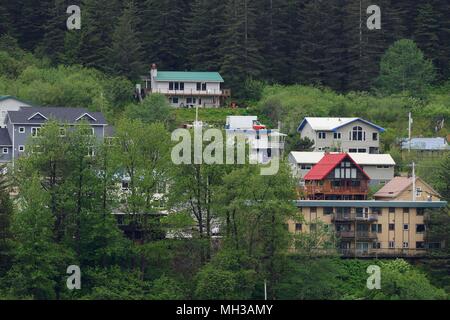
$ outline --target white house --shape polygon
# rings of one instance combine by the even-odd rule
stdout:
[[[307,137],[314,142],[314,151],[336,151],[354,153],[367,153],[374,154],[379,153],[380,133],[385,131],[383,128],[361,118],[328,118],[324,117],[318,118],[310,117],[306,117],[300,124],[297,130],[303,138]]]
[[[226,98],[230,96],[230,90],[224,90],[220,87],[224,81],[219,72],[203,72],[181,71],[159,71],[154,63],[150,72],[150,76],[141,77],[144,83],[144,88],[147,93],[161,93],[167,96],[173,107],[193,107],[197,106],[204,107],[219,107]]]
[[[228,141],[238,141],[239,137],[245,139],[248,145],[249,151],[249,160],[256,163],[264,164],[268,163],[275,154],[274,151],[280,156],[284,149],[284,143],[286,135],[274,130],[267,129],[265,126],[259,123],[256,116],[227,116],[225,129]]]
[[[19,111],[20,107],[30,107],[32,106],[28,103],[18,99],[16,97],[10,96],[0,96],[0,128],[5,128],[6,126],[5,119],[8,111]]]
[[[369,183],[372,185],[381,184],[385,184],[394,178],[395,160],[388,154],[378,154],[356,153],[349,153],[350,157],[358,164],[371,179]],[[325,152],[297,152],[293,151],[288,155],[288,160],[293,172],[294,176],[302,182],[303,178],[311,169],[315,165],[323,158]]]

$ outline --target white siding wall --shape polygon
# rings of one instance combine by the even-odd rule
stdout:
[[[314,151],[324,151],[326,147],[328,149],[338,148],[338,151],[349,152],[349,149],[366,149],[366,153],[369,153],[370,147],[379,148],[380,135],[378,130],[361,121],[355,121],[341,128],[336,132],[341,133],[341,139],[334,139],[334,132],[330,131],[326,131],[326,139],[319,139],[319,131],[314,131],[308,122],[301,131],[301,137],[307,137],[315,141]],[[354,126],[360,126],[365,133],[366,139],[361,141],[355,141],[351,140],[349,135]],[[372,133],[378,133],[376,142],[373,140]]]

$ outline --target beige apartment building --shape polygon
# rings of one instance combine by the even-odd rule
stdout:
[[[295,233],[316,231],[318,221],[322,221],[330,230],[334,231],[338,239],[338,253],[348,257],[389,257],[422,256],[426,255],[428,249],[438,249],[446,245],[442,242],[429,242],[426,236],[427,210],[446,207],[446,201],[385,201],[363,200],[344,201],[324,200],[298,200],[296,203],[301,213],[301,221],[288,221],[289,231]]]

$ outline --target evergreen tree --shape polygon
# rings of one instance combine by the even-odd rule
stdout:
[[[220,53],[220,48],[222,44],[222,35],[224,28],[224,23],[226,18],[224,14],[225,2],[221,0],[194,0],[191,5],[190,14],[186,22],[186,45],[189,59],[188,63],[192,70],[209,71],[218,71],[222,61]]]
[[[378,79],[378,88],[382,89],[384,93],[395,93],[406,92],[412,95],[421,95],[429,86],[435,78],[435,73],[433,65],[431,61],[426,59],[421,51],[412,40],[403,39],[398,41],[391,46],[384,55],[381,61],[380,71],[380,75]]]
[[[234,91],[237,96],[242,88],[241,83],[247,78],[259,78],[262,74],[264,63],[260,52],[261,48],[256,36],[258,27],[256,23],[256,18],[257,14],[256,7],[256,2],[251,0],[228,0],[226,3],[226,13],[227,19],[224,33],[223,35],[224,39],[222,49],[222,62],[221,71]]]
[[[121,6],[117,0],[82,0],[82,23],[80,44],[78,57],[81,63],[86,66],[93,67],[103,70],[108,70],[109,64],[109,54],[112,41],[112,36],[117,20],[117,13],[121,11]]]
[[[141,73],[142,59],[142,45],[140,41],[140,36],[137,32],[137,26],[139,21],[136,7],[133,2],[130,2],[123,11],[122,15],[119,19],[112,38],[111,57],[111,67],[114,73],[128,77],[133,79],[137,79]]]
[[[176,70],[185,70],[186,54],[187,50],[185,40],[185,17],[189,15],[187,0],[147,0],[142,6],[142,19],[141,30],[144,49],[146,53],[145,60],[146,64],[157,63],[159,69]]]
[[[438,58],[439,44],[439,28],[440,14],[434,10],[433,6],[430,2],[427,2],[419,4],[416,18],[415,19],[415,26],[414,39],[418,46],[424,53],[427,58],[433,60]]]
[[[307,83],[318,84],[329,86],[335,89],[339,89],[343,87],[343,81],[345,77],[345,50],[343,38],[335,36],[336,30],[343,30],[343,28],[338,1],[334,0],[325,2],[316,0],[309,0],[300,11],[299,20],[300,26],[300,33],[303,34],[297,56],[297,66],[296,70],[298,78]]]
[[[11,265],[12,251],[12,234],[10,228],[11,221],[13,212],[13,204],[10,198],[9,193],[9,181],[8,177],[5,172],[5,166],[0,166],[0,277],[8,270]]]

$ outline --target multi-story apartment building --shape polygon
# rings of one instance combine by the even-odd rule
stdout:
[[[367,200],[345,201],[323,200],[299,200],[295,203],[301,212],[302,219],[298,221],[288,220],[288,228],[292,233],[309,232],[316,232],[319,221],[326,225],[328,229],[334,231],[338,239],[338,252],[345,256],[367,257],[381,257],[422,256],[427,254],[427,249],[437,249],[442,247],[446,244],[442,242],[430,241],[427,237],[427,210],[446,207],[447,203],[443,201],[379,201]],[[320,248],[316,250],[320,255]]]
[[[0,96],[0,128],[2,128],[6,127],[5,121],[7,112],[10,111],[17,111],[22,107],[30,107],[31,105],[32,104],[23,101],[15,97],[11,96]]]
[[[314,142],[314,151],[334,151],[354,153],[371,153],[369,154],[379,153],[380,133],[385,131],[383,128],[361,118],[322,118],[306,117],[300,124],[297,130],[303,138],[307,137]]]
[[[311,200],[365,200],[367,197],[370,178],[364,171],[352,158],[348,153],[327,153],[322,158],[304,177],[305,183],[303,190],[299,189],[304,198]]]
[[[173,107],[193,107],[197,106],[204,107],[217,107],[221,106],[226,98],[230,97],[231,91],[227,89],[222,89],[221,86],[224,82],[222,76],[217,72],[203,72],[181,71],[161,71],[157,70],[157,66],[153,64],[150,72],[150,76],[141,77],[144,83],[144,88],[147,93],[160,93],[166,95]]]
[[[359,165],[370,178],[369,185],[383,185],[385,184],[394,178],[395,160],[388,154],[378,154],[356,153],[349,153],[350,157]],[[304,178],[309,171],[324,157],[325,152],[300,152],[292,151],[287,158],[292,169],[293,174],[299,181],[299,185],[304,185]]]
[[[49,120],[54,120],[58,122],[67,129],[79,125],[83,122],[88,123],[91,127],[93,135],[100,139],[107,137],[110,131],[106,120],[101,112],[91,112],[84,108],[48,107],[22,107],[17,111],[8,111],[5,120],[6,128],[0,128],[0,143],[2,150],[0,162],[13,162],[25,152],[26,145],[29,138],[39,135],[40,128]],[[62,126],[61,130],[65,130]]]

